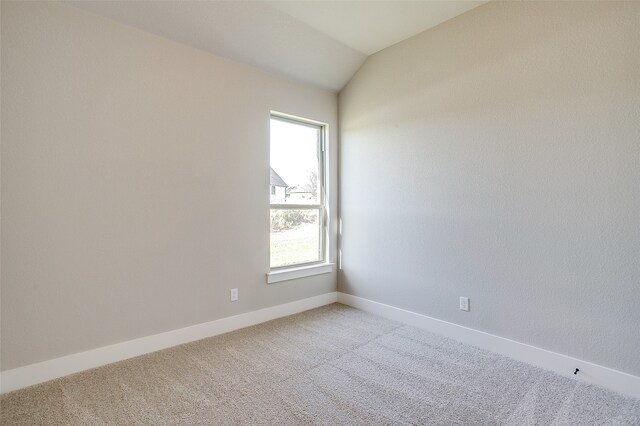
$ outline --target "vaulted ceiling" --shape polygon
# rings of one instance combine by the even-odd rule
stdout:
[[[473,1],[176,1],[71,1],[67,4],[203,50],[336,92],[341,90],[369,55],[426,30],[486,2],[485,0]]]

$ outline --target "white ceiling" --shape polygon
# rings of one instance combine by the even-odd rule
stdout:
[[[269,4],[358,51],[369,55],[415,35],[489,1],[469,1],[465,0],[451,1],[424,0],[420,1],[268,1]]]
[[[488,1],[299,1],[69,1],[68,4],[137,28],[225,57],[337,92],[345,85],[369,55],[450,19]]]

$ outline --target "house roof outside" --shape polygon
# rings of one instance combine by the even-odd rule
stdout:
[[[274,168],[270,168],[270,185],[275,186],[283,187],[287,187],[288,186],[284,181],[273,169]]]
[[[305,188],[298,186],[294,186],[292,187],[288,187],[286,191],[287,194],[311,194],[311,191]]]

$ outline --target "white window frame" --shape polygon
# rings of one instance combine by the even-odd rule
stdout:
[[[329,222],[326,190],[327,184],[327,146],[328,124],[275,111],[271,111],[270,120],[272,119],[310,127],[318,129],[318,161],[318,193],[319,199],[317,204],[270,203],[270,210],[275,209],[282,210],[286,209],[295,210],[319,210],[319,260],[315,261],[274,267],[269,264],[270,269],[267,275],[267,282],[270,283],[332,272],[332,264],[328,263]]]

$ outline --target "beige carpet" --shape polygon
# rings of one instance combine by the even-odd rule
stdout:
[[[110,365],[8,394],[1,398],[1,425],[25,424],[138,425],[244,424],[293,425],[463,424],[476,425],[495,424],[516,425],[535,424],[580,425],[640,425],[640,402],[593,386],[588,386],[498,355],[337,304]]]

